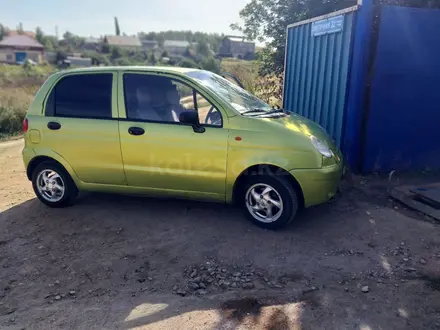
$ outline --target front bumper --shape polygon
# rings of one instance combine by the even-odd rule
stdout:
[[[304,169],[292,170],[290,172],[298,182],[302,190],[304,199],[304,206],[307,207],[324,203],[336,195],[344,170],[344,164],[343,161],[335,165],[321,168],[319,169]]]

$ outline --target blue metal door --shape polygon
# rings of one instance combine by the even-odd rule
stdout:
[[[440,108],[440,10],[385,6],[381,10],[378,42],[375,60],[371,91],[370,105],[368,111],[363,160],[363,168],[364,172],[377,171],[385,172],[393,169],[408,170],[431,168],[440,168]]]
[[[15,55],[15,61],[16,63],[20,63],[20,64],[25,62],[27,56],[26,52],[16,52]]]

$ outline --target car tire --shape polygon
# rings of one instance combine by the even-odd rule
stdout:
[[[59,164],[53,161],[44,161],[35,168],[32,174],[32,185],[35,193],[39,200],[50,207],[56,208],[69,206],[73,204],[78,194],[78,190],[74,182],[68,172]]]
[[[258,226],[268,229],[276,229],[285,227],[295,219],[299,206],[299,201],[297,192],[287,177],[272,175],[256,175],[248,178],[245,183],[241,195],[241,199],[245,213],[248,219]]]

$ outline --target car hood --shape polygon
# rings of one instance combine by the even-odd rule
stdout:
[[[264,119],[275,125],[279,125],[283,128],[296,133],[297,134],[302,135],[306,137],[314,136],[324,142],[334,151],[339,153],[334,141],[326,131],[319,125],[311,120],[308,119],[295,113],[289,113],[289,115],[281,117],[272,117],[274,118],[267,117]]]

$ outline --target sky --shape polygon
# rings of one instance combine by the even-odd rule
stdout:
[[[57,25],[60,37],[67,31],[82,36],[99,36],[115,33],[114,22],[114,16],[118,17],[121,32],[130,35],[141,31],[188,30],[207,32],[213,32],[229,34],[240,34],[236,31],[232,31],[228,26],[232,23],[240,22],[239,11],[251,0],[74,0],[23,0],[19,1],[13,0],[0,0],[0,23],[14,30],[20,21],[23,25],[23,29],[35,31],[36,26],[42,27],[44,34],[55,35],[55,29]]]

